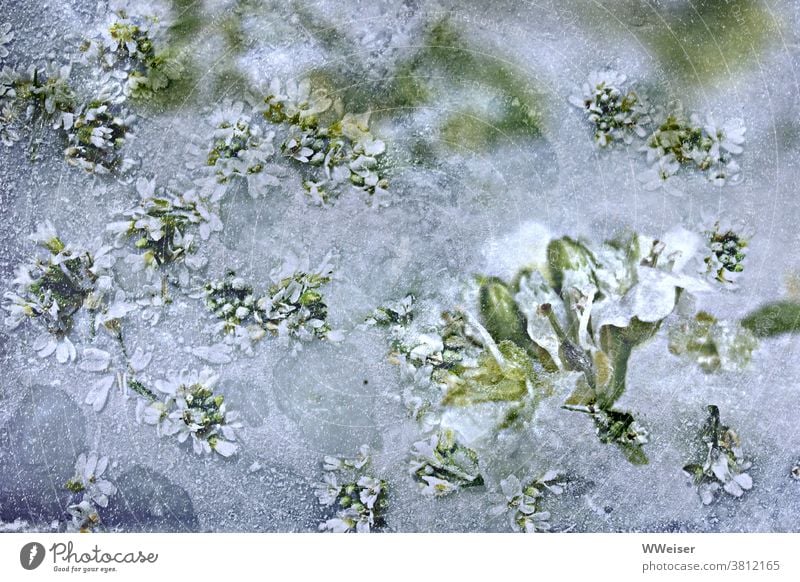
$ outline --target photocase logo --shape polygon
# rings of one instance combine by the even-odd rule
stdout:
[[[45,557],[45,549],[43,545],[37,542],[30,542],[23,546],[20,552],[20,562],[23,568],[27,570],[33,570],[40,566]]]

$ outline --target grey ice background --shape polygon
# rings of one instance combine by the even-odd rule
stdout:
[[[226,45],[218,24],[235,3],[179,3],[179,12],[193,10],[204,19],[189,45],[198,76],[191,92],[169,109],[132,109],[142,117],[127,151],[140,158],[145,176],[170,176],[188,160],[187,141],[207,107],[226,96],[237,97],[244,84],[274,77],[297,77],[322,64],[345,75],[362,70],[361,83],[375,94],[375,133],[387,141],[395,167],[391,179],[392,205],[384,210],[340,205],[325,210],[298,203],[291,183],[284,194],[253,200],[238,191],[223,206],[226,231],[210,243],[213,277],[232,267],[258,284],[287,253],[307,254],[318,261],[330,248],[338,250],[337,278],[327,292],[332,324],[351,331],[344,345],[310,344],[297,356],[266,340],[251,359],[243,356],[220,369],[226,400],[244,415],[243,450],[232,460],[201,458],[134,421],[133,406],[116,396],[98,416],[82,404],[91,377],[76,368],[38,359],[30,348],[32,332],[0,333],[0,519],[46,522],[62,515],[66,500],[60,486],[71,476],[77,455],[92,448],[115,459],[109,474],[121,491],[105,521],[133,530],[290,531],[314,530],[322,515],[312,492],[322,454],[351,452],[367,441],[377,450],[376,468],[393,486],[388,522],[395,531],[504,531],[505,522],[488,517],[485,491],[469,490],[438,501],[420,497],[406,471],[406,451],[422,435],[390,394],[399,392],[398,372],[385,361],[386,343],[383,334],[354,328],[375,306],[414,290],[430,305],[449,305],[465,279],[477,271],[505,274],[535,253],[533,247],[497,242],[529,230],[603,238],[626,226],[657,237],[677,224],[694,229],[706,213],[744,222],[753,234],[745,276],[736,290],[713,295],[698,305],[725,318],[736,318],[767,301],[786,295],[785,278],[798,269],[798,82],[800,5],[792,1],[744,2],[759,9],[768,38],[731,63],[719,54],[720,73],[707,80],[659,57],[648,38],[667,27],[676,11],[692,9],[688,1],[607,0],[603,2],[350,2],[245,3],[240,24],[247,50],[236,52]],[[583,417],[545,406],[529,445],[507,462],[520,473],[562,467],[573,480],[565,495],[547,504],[555,528],[582,531],[800,531],[800,489],[787,473],[800,454],[800,395],[796,340],[788,336],[763,341],[746,373],[707,375],[668,354],[663,334],[633,355],[623,406],[637,411],[651,432],[648,467],[630,467],[613,447],[600,445]],[[597,152],[582,117],[566,101],[590,71],[608,66],[624,72],[667,100],[679,99],[688,110],[744,118],[748,129],[742,184],[720,190],[691,177],[683,182],[685,197],[644,191],[634,176],[644,169],[643,157],[631,151]],[[510,68],[542,93],[542,137],[504,136],[490,148],[471,150],[441,142],[436,120],[482,93],[457,75],[441,81],[446,97],[406,113],[380,112],[380,95],[398,66],[425,42],[425,27],[446,14],[473,49]],[[64,163],[59,147],[51,145],[31,164],[20,147],[0,150],[0,272],[5,280],[30,249],[25,237],[39,220],[50,217],[66,239],[88,240],[102,229],[112,213],[128,207],[137,196],[131,187],[88,176]],[[753,466],[754,489],[743,498],[703,508],[680,470],[694,455],[691,437],[710,401],[720,405],[725,422],[737,428]],[[64,58],[95,18],[94,2],[1,2],[0,21],[11,21],[17,36],[11,48],[18,61]],[[200,303],[187,298],[174,304],[157,330],[136,329],[132,345],[154,347],[153,371],[202,366],[182,347],[212,343],[200,330],[208,320]],[[433,154],[422,162],[414,157],[412,136],[428,141]],[[684,42],[718,50],[710,38],[686,38]],[[756,32],[744,31],[744,47]],[[250,473],[254,460],[264,468]]]

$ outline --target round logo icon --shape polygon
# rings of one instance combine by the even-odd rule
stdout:
[[[20,552],[20,562],[23,568],[27,570],[33,570],[40,566],[45,557],[45,549],[43,545],[37,542],[30,542],[23,546]]]

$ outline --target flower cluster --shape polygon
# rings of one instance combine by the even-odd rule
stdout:
[[[64,153],[69,164],[82,168],[89,173],[103,174],[118,169],[123,172],[132,164],[130,160],[121,160],[118,153],[134,121],[134,116],[128,115],[125,110],[118,107],[119,101],[109,94],[102,94],[97,99],[80,106],[64,120],[64,129],[67,133],[68,146]]]
[[[711,253],[704,260],[709,273],[714,273],[717,280],[724,283],[728,281],[726,273],[736,274],[744,270],[745,249],[748,245],[748,240],[731,229],[724,229],[720,227],[720,223],[716,222],[713,229],[705,232]]]
[[[573,95],[569,100],[571,104],[583,110],[595,129],[595,142],[602,148],[619,141],[629,144],[636,138],[645,139],[640,151],[646,153],[649,169],[639,177],[648,189],[653,190],[667,185],[668,179],[684,168],[693,168],[703,172],[711,183],[719,186],[738,180],[740,167],[733,157],[743,152],[745,128],[741,119],[732,118],[719,125],[710,114],[704,121],[697,115],[685,116],[680,109],[670,112],[665,117],[656,114],[642,96],[624,88],[626,76],[614,71],[595,71],[590,74],[579,95]],[[654,129],[645,129],[652,124]]]
[[[385,144],[373,137],[369,130],[369,114],[346,114],[338,119],[331,109],[333,101],[322,89],[313,90],[308,79],[298,82],[291,81],[283,85],[277,79],[271,83],[264,98],[258,99],[253,110],[242,102],[225,101],[211,113],[209,133],[195,138],[195,154],[203,159],[202,167],[211,172],[219,182],[227,184],[234,177],[245,179],[251,196],[257,197],[280,184],[279,179],[288,169],[279,159],[273,160],[275,152],[272,142],[278,133],[282,158],[293,161],[295,169],[300,171],[305,191],[314,203],[324,205],[340,195],[346,185],[369,194],[373,200],[383,201],[389,183],[381,175],[378,159],[385,151]],[[321,119],[327,115],[331,123],[323,124]]]
[[[752,464],[744,459],[738,435],[730,428],[721,424],[718,406],[710,405],[708,409],[709,416],[701,432],[702,442],[708,447],[703,464],[688,464],[682,469],[692,480],[704,505],[709,505],[717,498],[721,489],[734,497],[741,497],[746,490],[750,490],[753,485],[752,479],[746,471]]]
[[[191,268],[196,268],[202,265],[200,258],[192,255],[198,250],[197,233],[202,240],[207,240],[212,232],[222,231],[222,224],[215,210],[215,197],[205,198],[203,189],[191,188],[181,193],[176,193],[170,188],[156,188],[155,181],[138,178],[136,185],[140,198],[139,205],[123,213],[125,220],[109,223],[107,230],[117,235],[120,244],[127,239],[134,239],[136,248],[145,252],[128,254],[126,261],[137,271],[146,270],[149,275],[163,266],[181,261]]]
[[[409,380],[410,384],[404,394],[404,401],[414,417],[421,420],[428,416],[441,400],[452,376],[452,371],[464,370],[475,365],[484,347],[482,342],[467,323],[465,313],[458,311],[442,313],[441,320],[437,326],[423,326],[422,330],[414,326],[398,324],[390,327],[392,349],[390,355],[390,361],[399,365],[404,376]]]
[[[64,120],[75,108],[75,97],[73,89],[69,84],[69,78],[71,74],[71,65],[58,66],[54,63],[48,63],[42,68],[31,64],[27,69],[17,72],[14,82],[15,95],[26,108],[26,117],[30,120],[40,117],[50,120],[55,128],[64,125]]]
[[[74,93],[68,82],[71,71],[71,66],[58,66],[49,62],[43,69],[32,64],[25,69],[16,70],[5,65],[0,73],[0,107],[2,111],[0,118],[0,128],[3,144],[9,147],[21,138],[21,131],[30,128],[31,132],[37,128],[46,124],[56,129],[62,129],[70,124],[76,101]],[[32,146],[39,143],[33,135],[31,141]],[[31,148],[31,158],[35,157],[35,150]]]
[[[496,496],[502,499],[500,503],[492,508],[491,513],[497,516],[507,514],[512,530],[519,532],[532,533],[549,531],[551,527],[549,522],[550,513],[539,509],[539,503],[542,497],[548,492],[554,495],[560,495],[563,491],[563,487],[557,481],[559,476],[556,471],[549,471],[540,478],[530,481],[528,485],[523,485],[519,478],[512,474],[500,482],[502,494]]]
[[[480,471],[477,453],[457,442],[455,432],[445,429],[434,434],[428,439],[414,443],[411,453],[410,472],[419,483],[420,492],[424,495],[435,496],[445,496],[463,487],[484,485]]]
[[[320,89],[312,90],[310,80],[304,79],[299,82],[291,80],[284,84],[278,79],[273,79],[269,86],[268,93],[264,98],[264,116],[275,124],[286,123],[303,128],[310,128],[319,126],[319,116],[329,110],[333,102],[324,90]]]
[[[8,313],[4,323],[11,329],[18,327],[23,320],[30,319],[39,323],[44,331],[34,343],[34,348],[42,358],[55,353],[58,361],[62,363],[76,359],[76,350],[68,336],[73,326],[75,316],[84,307],[93,312],[99,312],[105,308],[106,294],[112,287],[112,278],[109,272],[114,260],[110,247],[98,245],[94,251],[65,244],[58,235],[52,224],[46,220],[30,238],[45,251],[34,257],[32,261],[18,266],[13,284],[16,289],[5,293],[3,307]]]
[[[331,280],[332,271],[327,257],[316,270],[300,270],[277,276],[277,280],[263,296],[256,296],[251,286],[247,285],[243,279],[230,272],[222,280],[210,282],[205,285],[206,307],[221,321],[214,330],[226,334],[226,341],[237,345],[250,353],[252,342],[260,340],[269,332],[287,342],[290,338],[305,341],[313,339],[336,339],[338,334],[332,331],[327,322],[328,307],[319,288]]]
[[[415,298],[413,294],[408,294],[402,300],[376,308],[372,314],[367,320],[367,324],[382,327],[390,328],[396,326],[406,326],[413,322]]]
[[[669,349],[671,353],[691,358],[706,373],[737,370],[746,366],[749,362],[753,351],[757,346],[757,340],[751,331],[739,325],[719,320],[707,312],[701,311],[696,314],[694,318],[680,322],[669,330]]]
[[[64,485],[65,489],[80,499],[68,506],[67,511],[71,518],[68,528],[69,531],[84,532],[92,531],[101,524],[96,505],[104,508],[108,506],[109,497],[114,495],[117,490],[113,483],[103,478],[109,461],[108,457],[99,457],[94,451],[88,455],[84,453],[79,456],[75,467],[76,475]]]
[[[85,42],[81,48],[85,55],[85,60],[97,60],[107,69],[115,69],[125,81],[125,93],[134,96],[148,96],[167,87],[172,81],[179,79],[183,72],[183,66],[180,60],[171,54],[166,45],[164,35],[170,24],[169,11],[166,7],[154,6],[148,3],[122,1],[111,2],[110,10],[100,31],[95,37]]]
[[[740,154],[743,150],[745,128],[741,119],[735,118],[727,120],[720,126],[709,115],[704,123],[697,115],[693,115],[687,120],[681,112],[670,114],[647,139],[642,149],[647,155],[647,162],[653,166],[642,178],[647,189],[655,189],[661,186],[665,180],[676,173],[683,167],[692,167],[705,173],[709,181],[718,186],[738,180],[740,167],[732,156]]]
[[[430,425],[441,424],[462,433],[464,426],[476,427],[468,412],[478,406],[482,411],[482,422],[492,419],[491,433],[530,424],[538,402],[558,387],[572,390],[563,407],[585,413],[593,419],[600,442],[616,444],[631,463],[647,463],[642,447],[647,441],[647,433],[630,413],[613,408],[625,389],[628,360],[633,350],[656,333],[664,319],[674,311],[679,293],[706,291],[708,285],[700,279],[680,273],[695,258],[702,243],[699,237],[681,229],[669,233],[660,241],[633,233],[597,246],[564,237],[549,241],[546,264],[523,268],[509,284],[495,277],[478,277],[477,296],[481,322],[465,311],[445,315],[444,325],[433,331],[416,329],[412,326],[392,326],[394,359],[403,365],[419,390],[409,399],[419,419],[434,417]],[[464,420],[459,420],[459,409],[464,410]]]
[[[681,270],[694,259],[701,244],[698,237],[679,228],[659,240],[633,234],[594,247],[567,237],[550,241],[547,250],[548,267],[540,270],[521,272],[513,289],[514,302],[525,318],[525,326],[520,328],[515,317],[506,316],[494,325],[502,324],[495,333],[524,333],[532,342],[533,351],[544,368],[571,375],[576,387],[564,405],[569,409],[587,413],[593,418],[601,441],[617,444],[632,463],[648,462],[640,446],[646,442],[646,434],[629,413],[614,409],[614,405],[626,388],[627,363],[633,350],[655,334],[663,321],[675,308],[679,289],[684,293],[707,290],[707,285],[699,279],[681,274]],[[513,304],[506,306],[495,304],[487,306],[489,313],[508,313]]]
[[[339,121],[327,127],[290,127],[290,135],[281,147],[283,154],[311,167],[321,167],[322,173],[310,173],[304,182],[304,186],[313,203],[324,205],[339,196],[344,185],[348,184],[371,195],[381,205],[387,196],[388,180],[382,176],[378,158],[384,154],[386,149],[384,142],[373,137],[369,129],[369,113],[356,115],[348,113]]]
[[[20,138],[19,123],[24,122],[25,127],[33,127],[37,122],[48,123],[61,132],[66,141],[65,158],[71,164],[92,173],[108,173],[113,170],[124,172],[132,165],[132,161],[120,158],[120,148],[124,144],[134,120],[121,105],[124,99],[120,94],[119,86],[107,80],[103,83],[96,96],[81,103],[69,83],[72,67],[49,63],[43,69],[32,65],[23,71],[15,71],[5,66],[0,73],[0,123],[2,127],[2,141],[8,147]]]
[[[385,527],[384,515],[388,506],[387,493],[387,482],[365,474],[370,462],[368,446],[364,445],[361,449],[359,455],[354,458],[342,458],[326,456],[324,460],[324,480],[316,486],[316,493],[321,505],[335,509],[335,516],[319,524],[319,530],[337,533],[353,532],[366,533]]]
[[[147,398],[141,399],[137,411],[137,416],[146,423],[156,426],[160,435],[176,435],[179,442],[183,443],[191,437],[192,446],[195,453],[200,454],[215,452],[225,457],[235,454],[238,448],[236,442],[236,432],[242,425],[236,420],[239,415],[235,412],[228,412],[222,395],[215,394],[214,389],[220,377],[207,368],[199,372],[185,370],[164,380],[156,381],[155,388],[163,395],[163,399],[156,399],[148,402]]]
[[[206,164],[213,172],[219,183],[229,183],[234,176],[247,180],[249,194],[254,197],[261,195],[267,188],[279,186],[278,176],[282,173],[281,168],[269,162],[275,152],[272,142],[275,135],[274,131],[265,131],[258,125],[251,122],[251,117],[244,113],[244,103],[225,100],[221,106],[213,111],[210,117],[211,131],[211,148],[206,157]]]
[[[630,144],[635,137],[643,138],[646,134],[645,127],[651,122],[649,105],[633,90],[627,91],[623,88],[627,77],[614,71],[597,71],[590,73],[587,82],[583,84],[581,95],[570,96],[570,104],[584,110],[588,120],[595,126],[595,142],[602,148],[619,141]]]

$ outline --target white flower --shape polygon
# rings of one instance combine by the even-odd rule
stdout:
[[[418,345],[411,349],[409,356],[412,360],[422,361],[423,362],[435,354],[441,353],[444,348],[441,336],[429,334],[420,334],[417,339]]]
[[[305,126],[316,123],[318,115],[330,109],[332,101],[323,89],[312,90],[310,79],[303,79],[299,83],[294,80],[289,80],[282,89],[280,79],[273,79],[269,88],[269,93],[264,100],[267,106],[267,115],[274,121],[288,121]]]
[[[644,126],[650,123],[649,107],[639,95],[632,91],[626,92],[623,87],[626,80],[625,75],[612,71],[596,71],[591,73],[582,88],[582,94],[570,96],[569,103],[585,111],[587,117],[595,126],[595,140],[599,146],[604,147],[616,140],[629,144],[633,141],[634,137],[644,137],[646,133]]]
[[[140,400],[137,404],[137,419],[147,424],[155,426],[159,436],[166,434],[173,434],[172,429],[172,422],[169,417],[169,407],[167,403],[159,401],[148,403],[144,400]]]
[[[0,27],[0,62],[7,57],[9,53],[7,46],[14,38],[14,34],[11,28],[11,23],[3,23]]]
[[[316,485],[316,494],[321,504],[327,506],[333,505],[337,500],[342,488],[339,484],[338,485],[336,474],[332,472],[326,472],[323,477],[324,481]]]
[[[54,253],[60,252],[64,247],[54,226],[51,221],[46,220],[37,224],[36,231],[29,236],[30,240]]]
[[[106,376],[95,382],[84,400],[84,404],[90,405],[95,412],[101,412],[107,401],[110,390],[117,378],[112,374]]]
[[[110,327],[112,323],[124,317],[129,313],[138,310],[137,303],[126,301],[126,293],[120,289],[116,293],[113,301],[101,312],[96,315],[95,320],[96,330],[103,326]]]
[[[101,478],[108,465],[108,457],[98,457],[97,453],[93,453],[80,455],[75,466],[76,476],[67,484],[67,488],[73,491],[83,493],[83,499],[92,501],[105,508],[108,504],[108,497],[116,494],[116,488],[111,482]]]
[[[163,403],[154,403],[143,411],[143,419],[149,424],[157,424],[161,434],[175,435],[181,444],[191,437],[193,450],[197,454],[216,452],[222,456],[227,457],[237,452],[236,431],[242,426],[237,420],[238,414],[234,412],[227,412],[223,396],[214,394],[213,389],[219,378],[211,370],[206,368],[199,372],[185,370],[165,380],[158,380],[155,384],[157,390],[166,396]]]
[[[77,532],[89,532],[99,525],[100,519],[96,509],[89,500],[85,499],[79,503],[68,506],[67,511],[71,517],[71,521],[68,527],[68,531]]]
[[[43,333],[38,336],[33,345],[33,348],[41,358],[46,358],[55,352],[57,361],[62,364],[74,361],[77,357],[77,353],[73,343],[67,336],[58,337],[48,333]]]
[[[357,484],[361,489],[359,494],[361,502],[369,509],[373,509],[376,502],[383,489],[381,481],[372,477],[362,476],[357,482]]]
[[[671,193],[677,193],[678,191],[668,185],[669,178],[677,173],[680,168],[680,165],[671,153],[657,159],[650,169],[638,176],[639,180],[644,183],[644,188],[651,191],[663,188]]]
[[[423,495],[436,497],[448,495],[458,490],[458,486],[447,480],[428,475],[420,477],[424,484],[424,485],[420,487],[420,491]]]
[[[743,148],[741,146],[745,140],[744,135],[746,131],[743,120],[739,118],[732,118],[727,120],[720,126],[716,124],[712,116],[709,114],[703,129],[712,142],[710,153],[713,156],[718,158],[721,154],[720,150],[728,152],[732,154],[739,154],[743,152]]]
[[[515,531],[522,531],[526,533],[532,533],[550,530],[549,512],[538,511],[538,502],[542,495],[542,488],[558,496],[562,491],[561,487],[552,483],[558,476],[555,471],[549,471],[541,478],[524,487],[521,481],[513,474],[500,481],[503,502],[489,510],[492,515],[501,515],[507,512],[511,528]]]
[[[346,533],[355,530],[360,533],[369,533],[370,529],[369,518],[362,515],[354,509],[349,508],[337,513],[337,517],[332,519],[327,520],[318,526],[320,531],[328,531],[334,533]]]

